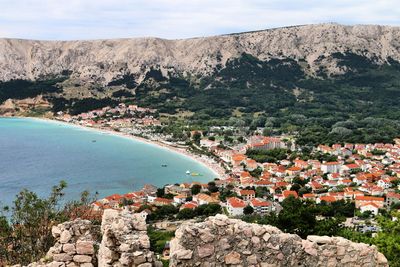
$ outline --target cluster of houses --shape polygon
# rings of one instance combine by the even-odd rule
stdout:
[[[258,150],[289,149],[293,151],[297,150],[294,140],[287,136],[277,137],[267,137],[260,135],[253,135],[244,143],[237,144],[232,147],[220,145],[221,141],[201,136],[200,147],[214,154],[219,161],[227,170],[227,174],[215,182],[217,187],[222,188],[229,186],[235,195],[227,198],[221,198],[218,193],[212,193],[208,191],[208,185],[195,182],[166,186],[165,192],[174,198],[161,198],[156,196],[157,188],[148,185],[142,190],[122,195],[116,194],[105,198],[93,203],[94,209],[99,210],[106,208],[113,208],[117,209],[128,206],[132,209],[139,209],[144,203],[151,206],[174,205],[182,208],[194,209],[200,205],[214,203],[222,205],[228,214],[235,216],[242,215],[246,207],[250,206],[255,213],[262,214],[274,211],[279,211],[279,203],[290,196],[307,200],[311,200],[317,203],[347,200],[355,202],[355,206],[362,212],[369,211],[374,214],[378,214],[379,209],[388,208],[394,204],[400,202],[400,195],[398,189],[400,174],[400,139],[395,140],[394,144],[346,144],[320,145],[314,149],[314,153],[332,156],[336,160],[327,162],[316,159],[303,160],[299,158],[292,160],[288,154],[286,159],[279,160],[274,163],[260,163],[247,156],[246,152],[250,150]],[[152,126],[160,125],[157,114],[157,110],[139,107],[135,105],[120,104],[114,108],[108,107],[73,116],[59,112],[57,119],[86,126],[109,129],[132,134],[141,134]],[[200,193],[193,195],[191,190],[194,185],[201,185]],[[303,182],[299,191],[299,180]],[[259,188],[266,193],[260,195]],[[217,132],[222,129],[213,129]],[[140,129],[138,133],[134,130]]]
[[[173,198],[160,198],[155,195],[157,190],[154,186],[150,191],[149,186],[140,191],[122,195],[115,195],[107,197],[93,204],[97,208],[121,208],[126,200],[131,208],[137,209],[144,204],[156,206],[169,205],[174,205],[184,209],[194,209],[200,205],[213,203],[222,205],[228,214],[235,216],[243,215],[247,206],[251,206],[254,213],[263,214],[273,211],[279,211],[279,203],[290,196],[320,203],[325,202],[330,203],[340,200],[352,201],[361,212],[368,211],[375,215],[382,209],[389,208],[396,203],[400,203],[400,196],[398,184],[400,177],[400,140],[396,140],[395,144],[352,144],[325,146],[318,146],[315,150],[323,153],[337,156],[337,161],[331,162],[321,162],[315,159],[309,160],[296,159],[292,161],[288,159],[281,160],[277,163],[259,163],[245,155],[245,151],[225,150],[224,157],[220,157],[232,168],[227,177],[215,180],[215,185],[219,188],[230,188],[234,195],[223,200],[220,196],[220,192],[213,193],[208,190],[208,185],[195,182],[176,185],[169,185],[165,187],[165,193],[173,196]],[[286,147],[287,143],[275,138],[263,138],[261,142],[245,144],[246,149],[257,147],[261,149],[270,149]],[[303,191],[292,187],[297,181],[304,181]],[[201,186],[201,191],[193,196],[191,188],[195,185]],[[261,169],[261,174],[257,178],[251,174],[254,169]],[[258,188],[267,193],[263,195],[257,195]],[[210,151],[217,152],[210,147]]]
[[[162,125],[156,117],[157,110],[147,108],[139,107],[136,105],[126,105],[122,103],[115,107],[105,107],[101,109],[94,110],[74,116],[60,112],[57,113],[57,119],[70,123],[73,123],[88,127],[107,128],[115,129],[152,126]]]

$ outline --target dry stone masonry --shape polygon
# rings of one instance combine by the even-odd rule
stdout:
[[[360,243],[354,243],[341,237],[309,236],[305,241],[296,235],[284,233],[277,228],[270,226],[246,223],[237,219],[230,219],[223,215],[215,215],[198,224],[191,220],[182,224],[175,233],[175,237],[170,243],[170,266],[176,267],[197,266],[201,267],[224,266],[243,266],[261,267],[284,266],[346,266],[381,267],[388,266],[386,259],[375,247]],[[95,266],[106,267],[163,267],[162,263],[156,260],[154,253],[150,249],[150,242],[147,232],[146,218],[141,214],[126,211],[106,210],[103,215],[101,229],[96,228],[90,221],[78,219],[74,221],[61,224],[52,228],[52,233],[56,240],[55,245],[50,249],[45,258],[38,262],[30,264],[29,267],[91,267]],[[102,237],[100,244],[95,240],[101,230]]]
[[[150,241],[147,232],[147,227],[145,219],[140,213],[133,214],[127,211],[120,212],[113,210],[106,210],[103,215],[101,229],[103,236],[99,251],[99,266],[105,267],[118,266],[136,266],[141,267],[162,266],[162,263],[155,260],[154,253],[150,251]]]
[[[56,240],[55,245],[50,249],[46,255],[46,257],[39,262],[30,264],[29,267],[79,267],[90,267],[97,266],[96,252],[95,249],[96,245],[93,232],[93,227],[94,227],[90,221],[78,219],[71,222],[67,222],[52,227],[52,234]]]
[[[262,267],[279,266],[372,266],[388,266],[386,258],[377,251],[376,247],[360,243],[354,243],[346,239],[338,237],[316,236],[308,236],[306,241],[296,235],[284,233],[275,227],[248,223],[235,219],[230,219],[223,215],[208,218],[205,222],[184,224],[175,232],[176,238],[171,241],[171,255],[170,266],[258,266]]]

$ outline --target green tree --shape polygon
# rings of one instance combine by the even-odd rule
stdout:
[[[250,206],[250,205],[246,205],[248,206],[244,207],[243,212],[246,216],[247,215],[253,214],[254,210],[253,207]]]
[[[185,208],[181,210],[180,210],[178,214],[177,215],[177,219],[182,220],[187,219],[191,219],[195,217],[196,216],[196,212],[192,209]]]
[[[191,191],[192,195],[198,195],[196,194],[200,193],[202,187],[200,187],[202,186],[198,184],[194,184],[193,186],[192,184]]]
[[[66,182],[62,181],[58,185],[53,187],[50,194],[47,198],[41,198],[35,193],[25,189],[18,194],[11,207],[4,207],[0,217],[0,259],[4,260],[6,264],[15,264],[19,263],[26,264],[37,260],[42,257],[54,243],[51,231],[52,226],[69,219],[73,219],[77,217],[85,217],[85,212],[90,210],[89,203],[90,200],[88,192],[83,192],[80,200],[73,201],[62,204],[62,200],[64,196],[64,190],[67,186]],[[9,215],[7,220],[6,214]]]

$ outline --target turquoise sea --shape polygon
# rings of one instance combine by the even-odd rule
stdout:
[[[158,146],[118,136],[55,122],[50,122],[31,119],[11,118],[0,118],[0,202],[4,205],[10,204],[16,195],[21,189],[26,188],[35,192],[42,196],[47,196],[52,186],[57,184],[61,180],[67,181],[66,199],[72,199],[78,197],[80,192],[88,190],[92,193],[97,191],[101,197],[117,193],[125,193],[142,188],[143,185],[148,183],[158,186],[162,186],[168,183],[175,183],[195,181],[206,182],[214,178],[217,175],[205,166],[185,156]],[[187,170],[200,173],[204,176],[193,177],[185,174]],[[165,163],[168,167],[161,167]]]

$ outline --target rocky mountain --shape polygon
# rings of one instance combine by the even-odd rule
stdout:
[[[10,113],[10,103],[15,103],[10,114],[51,114],[62,110],[74,115],[123,102],[157,109],[163,116],[178,115],[185,118],[181,125],[189,122],[197,127],[206,127],[212,125],[243,125],[251,128],[266,127],[269,134],[290,133],[298,136],[298,144],[312,144],[342,142],[391,142],[400,132],[400,27],[364,25],[348,26],[333,24],[321,24],[280,28],[262,31],[180,40],[168,40],[153,38],[83,41],[37,41],[4,39],[0,40],[0,104],[10,99],[26,100],[41,96],[50,104],[46,111],[42,106],[28,111],[16,101],[9,101],[0,108]],[[171,120],[172,124],[180,124],[178,120]]]
[[[165,76],[166,72],[206,76],[211,75],[216,69],[225,67],[227,62],[233,58],[237,58],[244,53],[249,54],[263,61],[273,58],[292,58],[307,64],[307,69],[313,73],[323,68],[330,73],[343,73],[346,69],[339,66],[329,56],[338,52],[350,52],[367,57],[381,63],[390,58],[399,61],[400,57],[400,27],[367,25],[347,26],[335,24],[319,24],[271,29],[262,31],[242,33],[210,37],[179,40],[170,40],[155,38],[146,38],[82,41],[42,41],[11,39],[0,39],[0,80],[6,81],[12,79],[36,79],[68,72],[71,72],[73,77],[83,81],[92,81],[106,84],[127,74],[133,74],[137,83],[141,82],[150,68],[160,68]]]

